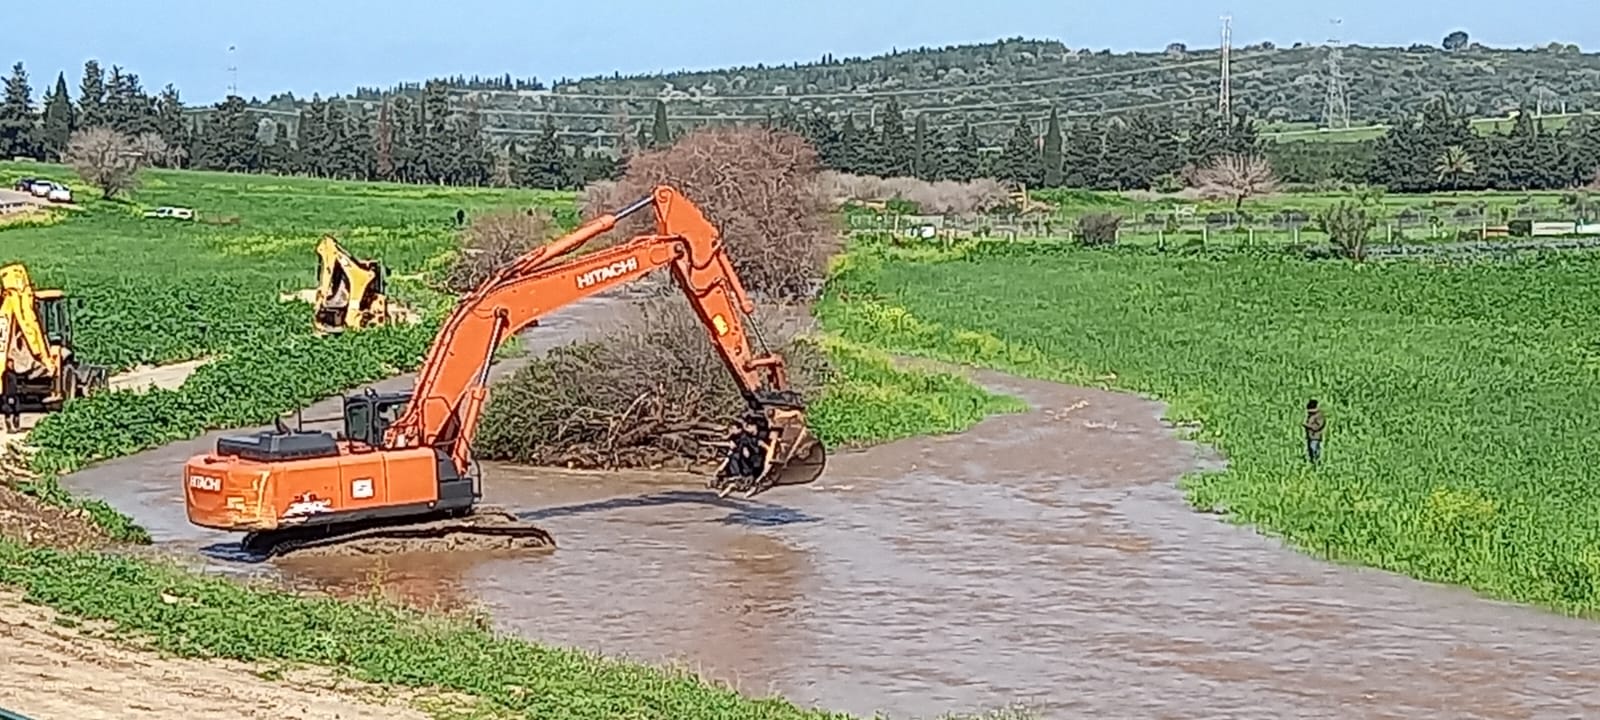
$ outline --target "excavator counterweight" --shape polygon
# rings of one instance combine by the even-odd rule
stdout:
[[[440,328],[409,393],[362,393],[345,398],[342,432],[290,430],[280,422],[275,431],[219,438],[214,451],[190,458],[183,473],[189,522],[203,527],[249,533],[244,544],[267,555],[286,547],[360,537],[411,537],[462,533],[548,539],[543,530],[506,519],[486,523],[472,443],[487,396],[489,363],[497,347],[560,307],[667,268],[710,336],[714,348],[739,387],[749,409],[730,435],[728,457],[707,484],[721,495],[740,490],[748,498],[774,487],[813,483],[825,467],[826,449],[807,425],[804,400],[790,387],[783,357],[751,347],[744,325],[754,308],[733,267],[719,232],[695,205],[671,187],[660,186],[650,196],[592,221],[507,263],[460,300]],[[649,207],[656,214],[656,232],[584,254],[575,251],[615,227],[622,218]]]

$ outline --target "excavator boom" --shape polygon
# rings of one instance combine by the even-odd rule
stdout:
[[[372,526],[399,527],[438,513],[471,513],[479,498],[471,446],[488,392],[488,373],[493,353],[501,344],[555,309],[666,268],[694,309],[747,402],[748,412],[731,438],[729,456],[708,485],[723,494],[742,489],[749,497],[775,486],[813,482],[824,468],[826,451],[806,423],[804,402],[789,386],[783,357],[751,348],[744,320],[754,309],[727,254],[719,232],[693,203],[668,186],[620,210],[597,218],[503,266],[460,301],[441,326],[409,393],[346,397],[345,436],[280,430],[249,437],[219,438],[216,451],[192,458],[185,467],[186,497],[190,522],[206,527],[268,533],[307,526],[363,523],[363,533],[381,532]],[[647,208],[655,210],[655,232],[585,254],[576,254],[586,243],[615,228],[621,219]]]

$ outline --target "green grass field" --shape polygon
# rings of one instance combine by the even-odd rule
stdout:
[[[0,226],[1,262],[24,262],[38,287],[61,287],[83,304],[74,314],[75,339],[85,360],[118,368],[215,357],[175,390],[109,393],[84,399],[40,420],[28,440],[39,448],[35,470],[65,471],[220,428],[269,423],[274,416],[315,400],[416,366],[451,298],[431,288],[456,247],[454,213],[509,207],[548,208],[567,226],[577,221],[572,193],[458,189],[182,172],[150,172],[132,201],[102,202],[61,167],[0,162],[0,184],[28,174],[72,182],[81,206],[46,219]],[[0,584],[23,588],[30,598],[77,618],[102,619],[162,650],[197,656],[323,664],[376,683],[447,688],[474,696],[484,717],[644,718],[653,717],[801,718],[844,717],[798,708],[780,699],[751,700],[692,677],[642,665],[615,663],[489,633],[462,622],[422,616],[376,603],[312,599],[195,576],[173,568],[111,555],[31,549],[0,536]],[[834,445],[855,444],[964,429],[988,414],[1021,407],[958,378],[896,369],[881,352],[836,338],[822,338],[836,372],[811,413],[820,434]],[[392,269],[394,298],[423,311],[428,322],[321,338],[312,335],[309,304],[279,301],[280,293],[315,287],[315,244],[324,233],[332,233],[358,257],[378,257]],[[116,538],[147,541],[145,532],[103,504],[69,496],[50,480],[24,486],[47,502],[84,507]],[[191,206],[200,216],[196,222],[144,219],[141,210],[162,205]],[[163,603],[163,594],[194,602]]]
[[[1464,584],[1491,595],[1577,611],[1600,610],[1600,439],[1591,422],[1600,409],[1600,257],[1574,254],[1463,264],[1310,262],[1282,256],[1163,257],[1146,253],[987,243],[944,250],[861,247],[842,265],[821,313],[832,332],[882,348],[1085,384],[1114,372],[1117,386],[1156,394],[1170,402],[1174,419],[1202,421],[1202,436],[1231,458],[1228,472],[1193,478],[1186,487],[1197,507],[1224,507],[1240,522],[1256,524],[1309,551],[1440,581]],[[1299,424],[1308,397],[1324,402],[1330,424],[1321,468],[1306,464]]]

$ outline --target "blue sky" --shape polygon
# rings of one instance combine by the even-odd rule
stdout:
[[[237,64],[240,94],[263,97],[289,89],[306,96],[450,74],[536,76],[545,81],[560,77],[812,60],[829,51],[839,56],[875,54],[895,48],[977,42],[1018,35],[1059,39],[1074,48],[1159,49],[1176,40],[1196,47],[1217,45],[1221,14],[1232,14],[1235,44],[1321,42],[1330,35],[1330,17],[1342,17],[1342,38],[1363,44],[1437,43],[1452,29],[1465,29],[1474,40],[1492,45],[1540,45],[1557,40],[1600,52],[1600,0],[1481,0],[1443,1],[1145,0],[804,0],[799,2],[710,0],[596,3],[498,0],[257,0],[250,2],[219,0],[84,0],[75,3],[17,2],[6,5],[2,22],[25,32],[4,31],[0,61],[25,61],[38,94],[64,69],[74,92],[84,59],[92,57],[136,71],[149,90],[174,82],[190,104],[210,103],[223,97],[230,81],[229,64]]]

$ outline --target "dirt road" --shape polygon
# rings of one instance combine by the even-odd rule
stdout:
[[[352,720],[418,719],[429,717],[399,699],[386,699],[382,690],[307,673],[290,673],[290,680],[265,680],[261,675],[267,668],[222,660],[204,661],[166,658],[62,626],[49,610],[21,603],[14,593],[0,593],[0,707],[36,720],[230,720],[239,718],[324,720],[331,717]]]
[[[915,439],[834,457],[817,485],[773,491],[753,501],[714,498],[696,479],[645,474],[606,475],[489,466],[484,481],[488,501],[519,508],[554,534],[560,549],[525,556],[459,555],[282,559],[274,569],[292,582],[335,589],[360,588],[370,572],[383,572],[392,590],[422,604],[482,604],[502,627],[532,638],[649,660],[678,659],[753,691],[776,690],[798,701],[867,714],[882,708],[904,718],[1027,702],[1049,717],[1253,718],[1569,718],[1600,715],[1600,635],[1595,625],[1374,571],[1331,565],[1281,547],[1278,542],[1189,509],[1173,480],[1208,460],[1159,421],[1159,406],[1133,397],[983,373],[980,381],[1031,402],[1032,413],[993,418],[961,436]],[[192,550],[217,539],[186,526],[174,473],[183,456],[213,441],[207,439],[100,466],[68,479],[72,488],[104,495],[176,548]],[[601,302],[557,316],[529,336],[547,344],[607,314]]]
[[[140,365],[108,378],[108,387],[113,390],[123,390],[142,391],[154,388],[172,389],[180,386],[196,370],[207,361],[202,359],[159,366]],[[10,440],[18,439],[26,434],[45,414],[41,412],[22,412],[20,416],[21,433],[7,433],[0,429],[0,446]]]

